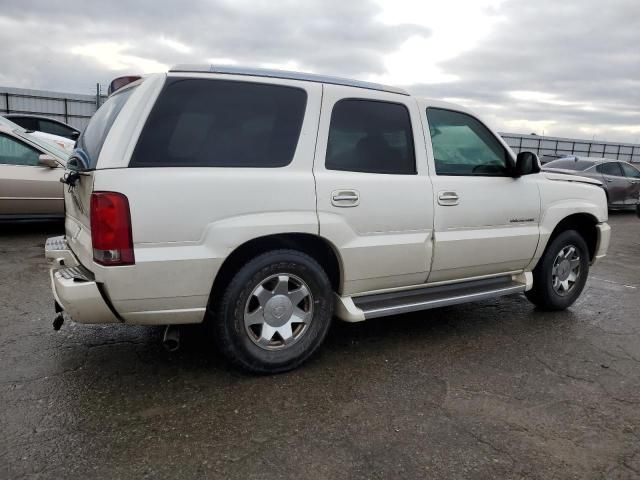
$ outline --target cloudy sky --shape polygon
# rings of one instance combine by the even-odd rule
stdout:
[[[165,0],[111,0],[107,1],[0,0],[0,85],[85,93],[94,92],[96,82],[106,85],[111,78],[126,73],[163,71],[175,63],[216,63],[275,67],[372,80],[403,86],[416,94],[458,102],[477,110],[499,130],[640,143],[640,0],[196,0],[181,2]]]

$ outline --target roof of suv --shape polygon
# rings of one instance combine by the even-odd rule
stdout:
[[[239,75],[256,76],[306,81],[356,87],[405,95],[409,96],[408,92],[400,88],[375,83],[330,76],[299,72],[246,67],[226,66],[199,64],[183,64],[172,67],[168,72],[177,73],[181,72],[192,73],[209,73]]]

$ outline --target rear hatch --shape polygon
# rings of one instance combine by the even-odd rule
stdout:
[[[78,178],[73,185],[65,185],[64,192],[66,217],[65,222],[65,228],[66,238],[69,246],[84,266],[90,266],[93,258],[91,238],[90,213],[91,196],[93,191],[94,177],[99,169],[99,156],[108,134],[122,109],[137,86],[138,82],[110,96],[94,115],[78,140],[77,145],[67,165],[81,164],[83,168],[78,171]],[[71,170],[67,170],[66,175],[72,174]]]

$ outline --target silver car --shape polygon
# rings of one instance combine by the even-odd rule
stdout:
[[[597,179],[601,181],[606,192],[609,208],[625,208],[640,205],[640,170],[635,166],[627,162],[602,158],[580,157],[572,156],[549,162],[543,166],[543,171],[570,174]]]
[[[60,182],[69,153],[62,149],[30,134],[20,127],[7,120],[0,121],[0,220],[40,218],[64,218],[63,186]]]

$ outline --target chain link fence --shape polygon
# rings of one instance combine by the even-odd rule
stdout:
[[[545,157],[549,160],[555,157],[566,155],[615,159],[629,162],[640,163],[640,145],[636,144],[620,143],[571,139],[556,137],[545,137],[534,135],[527,135],[508,133],[501,133],[502,138],[517,154],[521,151],[531,151],[535,153],[544,161]]]
[[[76,94],[6,87],[0,87],[0,115],[9,114],[19,114],[40,115],[64,122],[81,130],[85,128],[89,120],[96,110],[98,105],[104,101],[105,96],[97,94],[93,95]]]

